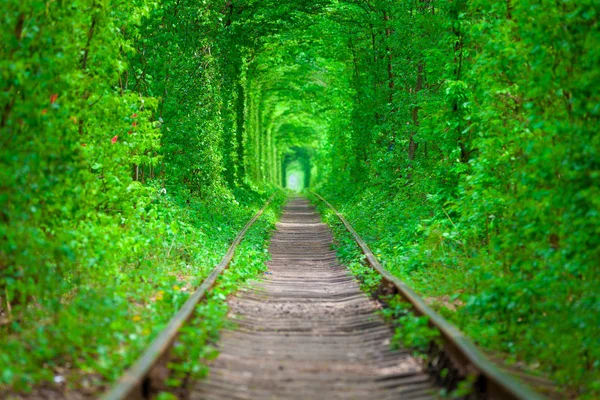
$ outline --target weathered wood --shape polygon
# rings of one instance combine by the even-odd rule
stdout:
[[[306,199],[296,198],[288,204],[270,244],[271,259],[264,280],[237,294],[229,300],[230,311],[229,319],[237,325],[235,329],[223,331],[219,342],[220,356],[209,365],[210,371],[207,380],[192,384],[189,399],[383,399],[412,398],[433,399],[437,389],[419,361],[406,349],[392,350],[390,344],[393,332],[378,313],[380,305],[361,291],[358,283],[343,266],[339,264],[331,247],[332,237],[330,229],[320,221],[320,217]]]

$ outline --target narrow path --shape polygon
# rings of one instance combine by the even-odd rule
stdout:
[[[429,399],[434,388],[419,363],[405,350],[395,351],[389,350],[392,331],[377,314],[378,304],[365,295],[346,269],[338,264],[335,253],[331,248],[332,238],[331,232],[305,198],[294,198],[287,206],[270,244],[271,260],[268,264],[269,271],[264,280],[230,299],[230,319],[238,325],[236,329],[223,331],[219,345],[220,356],[211,363],[209,377],[193,386],[189,396],[193,399]]]

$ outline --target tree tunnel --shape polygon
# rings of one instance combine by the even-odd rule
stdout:
[[[266,182],[297,191],[319,184],[327,169],[330,146],[328,136],[337,126],[333,122],[344,119],[351,93],[346,88],[346,82],[337,61],[321,57],[309,40],[286,37],[272,37],[252,61],[253,68],[245,70],[246,91],[245,96],[244,155],[251,181],[255,183]]]
[[[311,160],[314,150],[306,147],[292,147],[288,153],[284,157],[282,163],[282,186],[284,187],[298,192],[310,187],[312,168]]]

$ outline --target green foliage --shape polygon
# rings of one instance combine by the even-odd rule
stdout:
[[[320,191],[335,202],[378,255],[384,266],[419,291],[424,297],[483,346],[506,353],[508,358],[550,374],[560,386],[581,393],[597,393],[595,382],[600,366],[598,275],[600,213],[597,156],[600,146],[595,128],[599,116],[598,73],[600,31],[597,24],[598,6],[589,2],[578,3],[461,1],[453,2],[394,2],[384,1],[339,3],[331,10],[332,28],[348,45],[345,62],[350,71],[345,75],[354,93],[350,118],[334,124],[350,127],[344,132],[333,126],[328,129],[329,152],[320,160],[331,169],[319,179]]]
[[[457,0],[452,2],[371,0],[317,1],[191,0],[41,2],[8,0],[3,3],[0,67],[0,383],[24,390],[63,372],[78,375],[69,381],[113,379],[186,298],[273,185],[284,183],[290,171],[303,171],[304,187],[313,186],[336,202],[389,270],[406,281],[483,346],[552,375],[560,386],[588,396],[597,395],[600,366],[599,296],[600,222],[599,152],[600,10],[597,2]],[[342,241],[339,250],[366,286],[373,287],[377,281]]]
[[[447,398],[456,399],[462,399],[467,397],[473,394],[473,389],[476,379],[476,375],[468,375],[465,379],[459,382],[456,388],[448,394]]]
[[[165,0],[160,2],[79,1],[46,3],[33,0],[5,2],[0,33],[3,45],[0,51],[0,138],[0,346],[0,397],[7,390],[32,390],[39,384],[63,378],[76,389],[112,381],[130,364],[222,256],[236,233],[273,191],[268,183],[248,175],[245,170],[248,136],[244,130],[250,105],[244,93],[248,54],[258,37],[241,44],[235,31],[241,26],[225,17],[240,14],[224,1],[198,3]]]
[[[99,375],[98,380],[113,380],[119,376],[120,371],[132,362],[142,349],[162,328],[225,253],[229,242],[256,209],[241,209],[233,203],[219,205],[219,213],[206,211],[216,206],[201,202],[195,202],[183,208],[165,195],[161,195],[148,211],[156,216],[134,227],[138,230],[129,229],[127,252],[122,249],[110,258],[99,261],[103,268],[102,272],[90,271],[75,284],[56,309],[36,308],[22,311],[19,318],[4,328],[5,339],[0,348],[3,361],[3,380],[17,389],[26,389],[39,380],[51,381],[55,375],[61,375],[65,365],[73,365],[64,372],[82,374],[83,377],[69,376],[69,380],[77,383],[87,375]],[[213,304],[212,325],[218,324],[218,307]],[[100,241],[99,248],[105,243]]]
[[[382,313],[386,319],[395,325],[395,332],[392,341],[392,346],[396,348],[405,347],[414,348],[421,352],[425,352],[429,347],[431,342],[436,341],[440,335],[439,331],[429,325],[429,319],[425,316],[416,316],[411,309],[413,307],[397,295],[386,298],[386,308],[382,309]]]

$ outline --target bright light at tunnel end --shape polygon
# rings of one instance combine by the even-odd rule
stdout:
[[[301,171],[290,171],[287,178],[287,185],[286,183],[287,188],[293,191],[297,192],[301,192],[304,188],[304,173]]]

